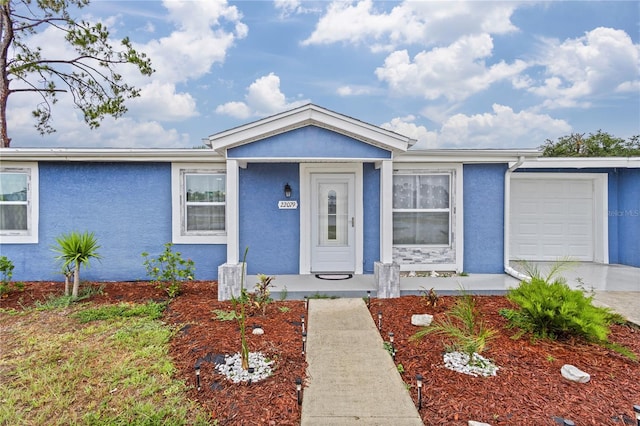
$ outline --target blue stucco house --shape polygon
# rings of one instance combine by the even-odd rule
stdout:
[[[269,275],[332,273],[372,274],[380,297],[398,296],[399,271],[451,271],[475,273],[510,273],[511,259],[546,260],[569,257],[585,262],[616,263],[640,267],[640,158],[542,158],[537,150],[412,150],[413,139],[323,108],[310,104],[210,136],[205,141],[209,149],[4,149],[0,153],[0,252],[15,263],[15,280],[61,280],[51,249],[56,237],[71,230],[96,232],[103,258],[83,274],[86,279],[104,281],[146,279],[141,252],[159,253],[167,242],[196,263],[198,279],[218,279],[220,299],[227,299],[238,290],[243,249],[250,246],[249,274],[264,273]]]

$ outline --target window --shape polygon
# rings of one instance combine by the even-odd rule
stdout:
[[[446,246],[450,245],[451,214],[451,174],[395,174],[393,180],[393,245],[416,245],[420,246],[431,245]]]
[[[224,174],[194,173],[184,173],[183,179],[186,196],[185,211],[185,224],[186,232],[215,231],[225,231],[225,191],[226,183]]]
[[[226,238],[226,175],[224,171],[213,169],[191,168],[181,167],[174,165],[172,175],[174,190],[173,201],[174,205],[173,210],[173,242],[178,243],[204,243],[208,244],[225,242],[218,237]]]
[[[38,207],[37,180],[37,164],[20,163],[0,168],[0,234],[3,243],[38,243]]]

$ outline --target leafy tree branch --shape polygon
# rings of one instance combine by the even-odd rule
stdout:
[[[18,93],[30,92],[39,94],[42,99],[35,107],[32,113],[37,130],[44,135],[55,131],[51,123],[53,105],[58,102],[58,93],[69,93],[76,108],[82,111],[85,121],[90,128],[97,128],[105,116],[121,117],[127,110],[125,100],[139,96],[140,90],[125,82],[122,75],[117,72],[118,67],[125,64],[134,65],[142,75],[149,76],[154,72],[149,58],[143,53],[136,50],[128,37],[123,38],[117,48],[111,45],[109,29],[100,22],[76,21],[70,13],[90,5],[88,0],[0,0],[0,61],[3,72],[0,82],[0,131],[1,147],[9,147],[11,141],[8,135],[6,113],[9,96]],[[66,45],[76,53],[71,57],[48,57],[41,46],[32,46],[33,36],[51,28],[64,34]]]

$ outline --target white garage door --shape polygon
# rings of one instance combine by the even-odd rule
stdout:
[[[594,181],[586,179],[560,179],[518,178],[514,175],[511,184],[511,200],[510,255],[511,259],[535,260],[555,260],[566,257],[582,261],[594,261]]]

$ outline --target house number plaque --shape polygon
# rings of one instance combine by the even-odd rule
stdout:
[[[278,208],[281,209],[297,209],[299,203],[295,200],[284,200],[278,202]]]

